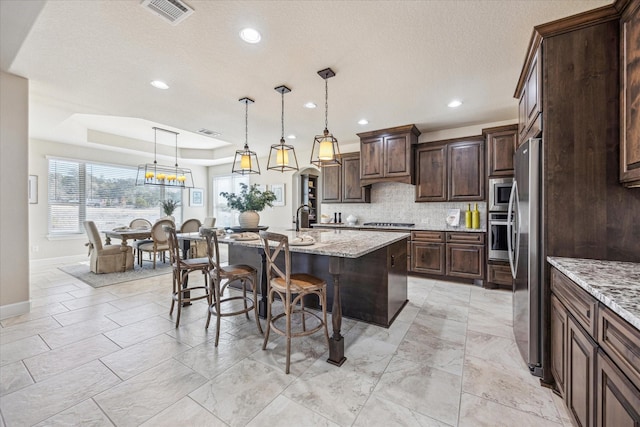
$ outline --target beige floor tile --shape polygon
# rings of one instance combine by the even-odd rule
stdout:
[[[427,365],[406,360],[395,356],[375,388],[377,396],[447,424],[456,425],[459,406],[459,399],[461,387],[461,377],[442,370],[432,368]]]
[[[526,364],[521,356],[516,343],[514,340],[493,335],[473,331],[469,330],[467,334],[466,349],[466,355],[502,364],[524,371],[528,369]]]
[[[431,316],[466,323],[468,319],[469,307],[467,306],[451,304],[441,304],[427,300],[421,308],[420,313]]]
[[[206,382],[205,378],[175,360],[169,360],[95,396],[94,400],[117,426],[137,426],[175,403]]]
[[[463,391],[488,400],[558,423],[561,421],[550,394],[550,390],[542,387],[537,383],[536,378],[529,374],[528,370],[513,368],[508,365],[468,356],[465,359],[463,379]]]
[[[63,294],[58,294],[37,298],[31,298],[30,300],[32,308],[36,308],[58,302],[62,302],[68,300],[74,299],[75,297],[68,293],[61,293]]]
[[[466,340],[467,323],[432,316],[421,313],[416,318],[412,325],[414,332],[432,336],[449,341],[463,344]]]
[[[146,292],[127,297],[122,297],[110,303],[121,310],[127,310],[153,302],[164,304],[171,301],[170,299],[162,298],[154,293],[152,292]]]
[[[127,347],[163,333],[170,331],[176,327],[172,322],[156,316],[151,318],[116,329],[105,333],[106,336],[122,347]]]
[[[8,426],[19,426],[35,424],[75,405],[103,391],[112,387],[121,381],[100,362],[95,361],[87,364],[9,394],[0,399],[0,406],[5,421]]]
[[[2,396],[20,389],[34,383],[32,378],[22,361],[17,361],[0,367],[0,396]]]
[[[411,327],[403,341],[398,348],[395,354],[399,357],[418,363],[423,363],[431,367],[443,370],[450,373],[461,376],[465,352],[465,345],[461,343],[457,343],[441,339],[432,335],[422,333],[421,328],[417,327]]]
[[[61,327],[60,323],[51,317],[46,317],[44,318],[30,321],[13,326],[0,329],[0,348],[9,343],[42,333],[48,331],[56,329]]]
[[[179,341],[188,345],[195,347],[208,341],[215,338],[215,327],[211,326],[207,329],[205,327],[205,322],[196,321],[189,323],[181,323],[178,328],[174,328],[168,331],[167,334],[175,338]],[[221,330],[221,337],[225,332]],[[172,319],[171,322],[174,324]]]
[[[219,427],[225,427],[228,425],[188,397],[184,397],[174,404],[142,424],[141,427],[173,427],[181,425],[186,426]]]
[[[509,427],[513,426],[524,427],[560,427],[561,424],[521,411],[469,394],[463,392],[461,400],[459,427]]]
[[[75,299],[62,302],[62,304],[70,310],[76,310],[82,308],[94,306],[100,304],[109,302],[118,299],[118,297],[110,293],[106,292],[95,294],[91,294],[87,296],[79,297]]]
[[[46,297],[46,296],[65,293],[81,289],[81,286],[73,284],[66,284],[64,285],[45,288],[33,289],[30,294],[31,297],[36,298]]]
[[[155,303],[151,303],[143,305],[137,307],[104,315],[106,317],[122,326],[130,325],[131,324],[154,317],[163,313],[167,310],[165,307]]]
[[[112,353],[101,358],[101,361],[113,371],[119,377],[124,380],[128,379],[157,365],[172,357],[190,349],[191,347],[185,344],[180,343],[173,338],[166,334],[162,334],[142,342]]]
[[[280,395],[252,420],[246,426],[259,427],[265,426],[274,427],[287,427],[297,425],[304,425],[322,427],[337,427],[339,424],[334,423],[309,409],[281,395]]]
[[[374,392],[369,399],[361,411],[353,425],[355,427],[386,427],[390,426],[417,427],[450,427],[450,425],[426,416],[405,407],[379,397],[377,392]]]
[[[34,379],[38,382],[55,375],[59,374],[97,359],[121,349],[117,345],[103,335],[97,335],[78,342],[65,346],[28,358],[24,358],[24,363]]]
[[[8,343],[3,343],[0,347],[0,366],[15,362],[39,354],[44,353],[50,350],[44,341],[37,334],[36,335]]]
[[[88,399],[49,418],[35,425],[34,427],[65,426],[102,427],[113,426],[113,424],[92,399]]]
[[[63,304],[57,302],[37,307],[32,307],[31,311],[22,315],[9,318],[2,321],[2,327],[8,327],[33,320],[48,317],[52,315],[61,313],[69,311]]]
[[[245,425],[259,413],[284,390],[294,377],[286,375],[282,372],[253,361],[243,360],[190,394],[190,397],[230,426],[240,426]]]
[[[97,320],[101,318],[105,315],[119,311],[117,308],[107,303],[103,303],[93,306],[84,308],[53,316],[61,325],[65,326],[84,321],[93,320]]]
[[[48,331],[39,333],[43,340],[53,349],[70,344],[84,339],[93,336],[116,329],[120,326],[103,316],[95,320],[83,321]]]

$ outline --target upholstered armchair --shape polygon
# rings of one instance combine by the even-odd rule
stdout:
[[[89,242],[87,245],[89,247],[90,265],[90,271],[97,273],[110,273],[123,271],[123,265],[127,271],[133,268],[133,253],[131,247],[125,247],[121,245],[103,245],[101,240],[99,231],[93,221],[85,221],[84,226],[88,236]]]

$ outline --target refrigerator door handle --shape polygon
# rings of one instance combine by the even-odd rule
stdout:
[[[512,189],[510,195],[508,207],[507,234],[507,242],[509,262],[512,276],[515,280],[517,271],[517,254],[515,253],[516,245],[514,244],[513,237],[514,233],[513,233],[515,214],[513,211],[514,204],[514,200],[516,200],[517,186],[517,181],[513,180]]]

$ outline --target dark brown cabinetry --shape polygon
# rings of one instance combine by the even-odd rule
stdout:
[[[640,332],[604,305],[598,302],[582,288],[554,268],[551,272],[551,370],[557,389],[564,398],[565,403],[576,425],[583,426],[640,426]]]
[[[411,184],[415,184],[414,169],[414,151],[413,147],[417,142],[420,131],[413,125],[408,125],[358,134],[360,138],[360,157],[361,161],[360,172],[361,185],[368,185],[378,182],[401,182]]]
[[[360,180],[360,157],[358,153],[348,153],[342,155],[342,165],[338,166],[324,167],[322,173],[322,185],[323,203],[369,203],[371,186],[362,187]]]
[[[540,114],[542,110],[542,87],[540,83],[542,82],[541,54],[541,50],[539,47],[537,50],[530,52],[531,58],[528,58],[530,65],[526,73],[520,76],[524,81],[519,82],[518,85],[521,89],[520,93],[516,95],[519,99],[519,118],[518,129],[519,141],[518,145],[527,139],[535,136],[539,134],[541,130],[541,119]]]
[[[485,138],[487,150],[487,166],[488,178],[509,177],[514,176],[514,165],[513,160],[518,138],[518,129],[517,125],[510,125],[492,128],[483,129],[483,134]]]
[[[485,201],[485,193],[484,189],[485,175],[484,142],[481,137],[473,137],[419,145],[416,151],[417,165],[416,202],[447,201]]]
[[[492,261],[492,263],[487,265],[487,282],[507,289],[512,289],[513,285],[513,279],[509,264]]]
[[[413,231],[411,239],[411,262],[410,271],[415,272],[428,274],[441,275],[445,275],[445,241],[444,232],[426,231]]]
[[[626,7],[622,12],[620,23],[620,40],[621,66],[620,81],[621,85],[620,98],[621,105],[620,112],[620,180],[624,185],[629,187],[640,186],[640,111],[638,107],[640,103],[640,50],[637,45],[640,38],[640,0],[628,1]]]

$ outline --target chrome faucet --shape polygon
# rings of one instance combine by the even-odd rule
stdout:
[[[295,231],[298,232],[300,231],[300,225],[299,216],[300,210],[306,207],[306,208],[310,208],[309,207],[307,204],[303,204],[299,206],[296,211],[295,223],[296,223]]]

